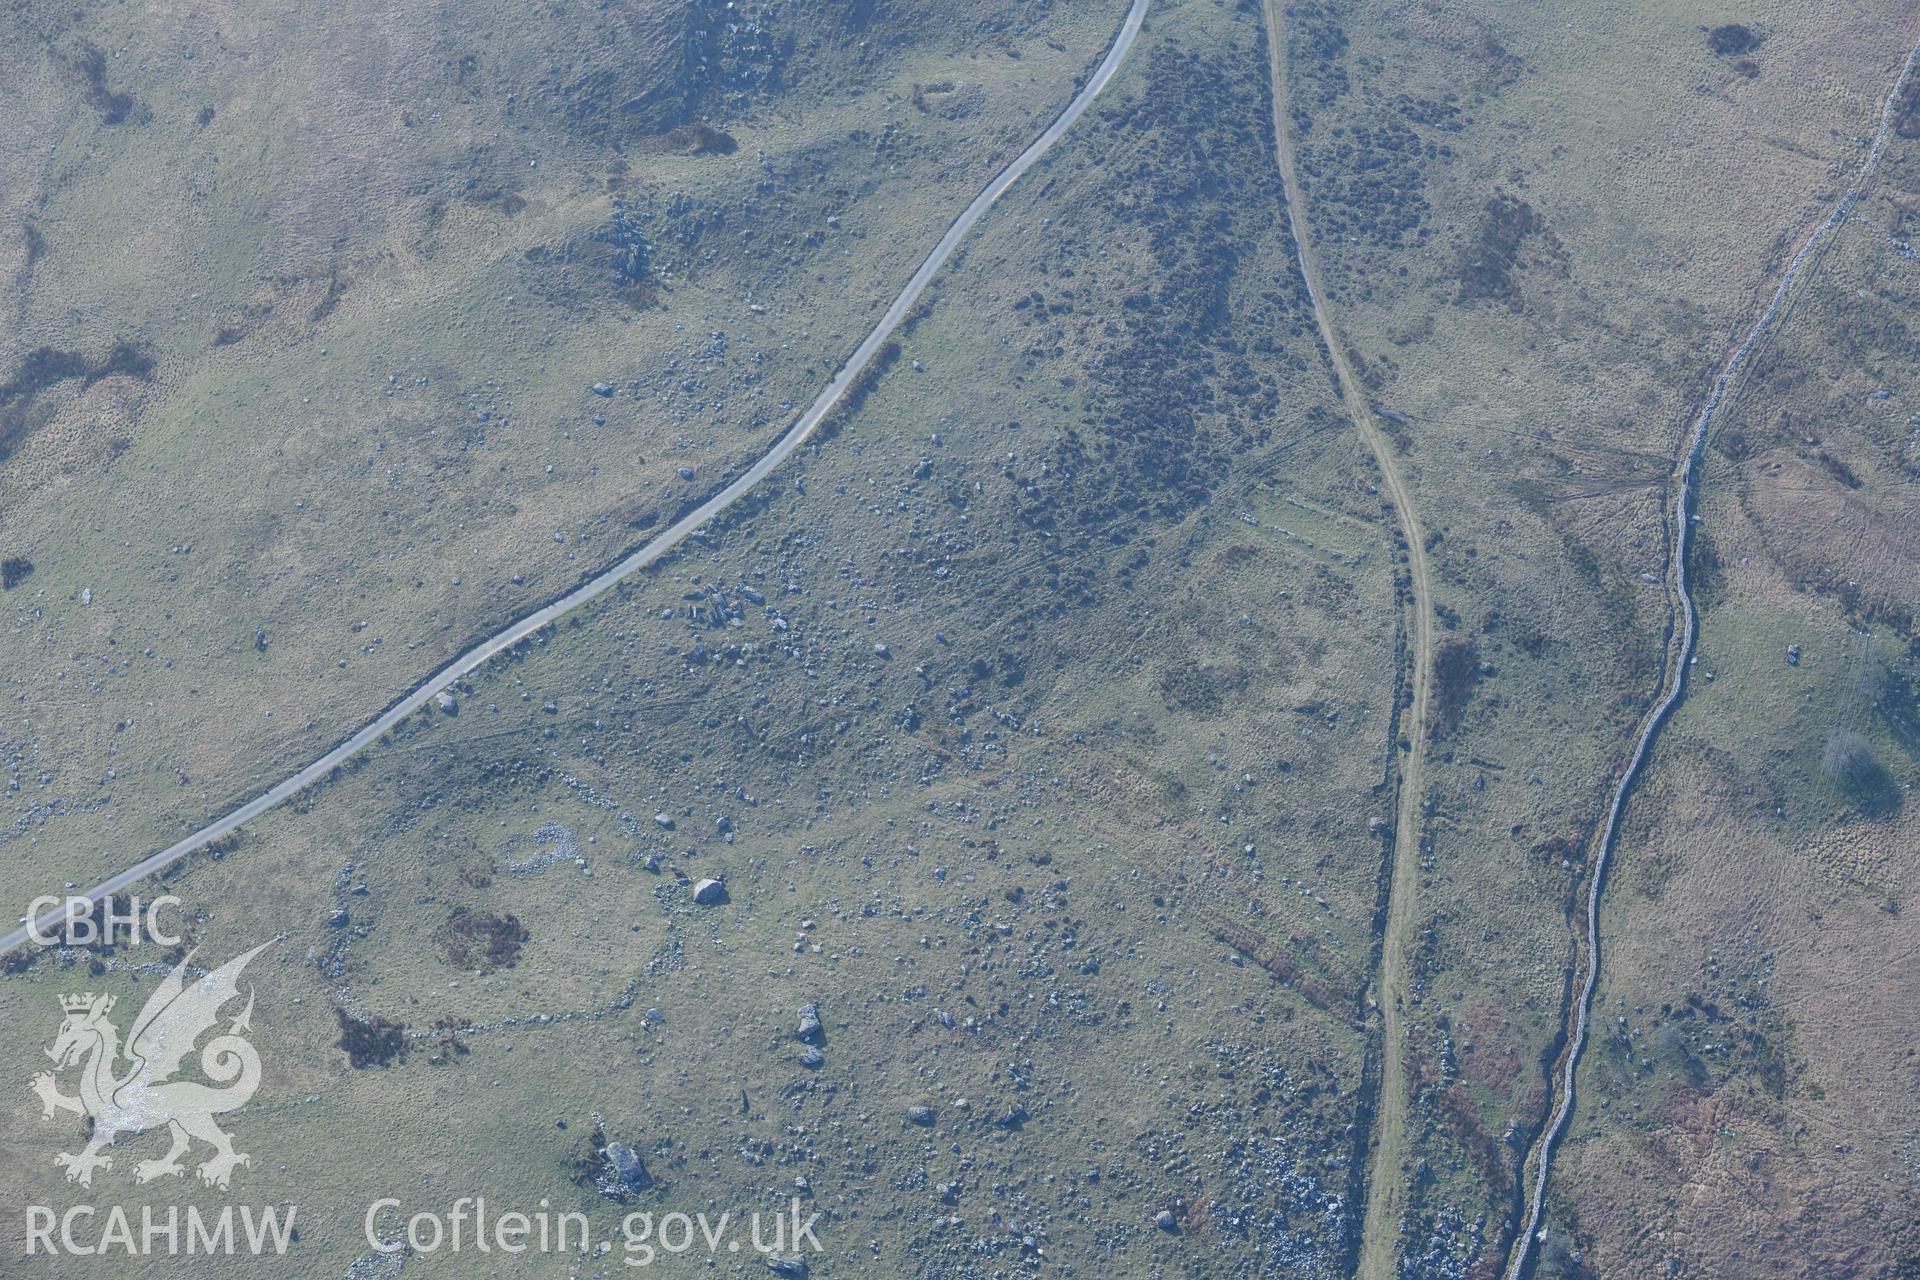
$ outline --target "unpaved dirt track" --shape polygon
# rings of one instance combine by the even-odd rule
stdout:
[[[1398,798],[1380,968],[1373,990],[1381,1014],[1380,1069],[1357,1275],[1362,1280],[1391,1280],[1395,1273],[1405,1187],[1400,1171],[1405,1149],[1406,1070],[1399,1000],[1406,988],[1407,940],[1415,915],[1414,898],[1418,877],[1419,809],[1426,741],[1433,640],[1433,608],[1424,537],[1414,502],[1401,473],[1391,440],[1381,426],[1329,316],[1294,163],[1286,89],[1285,34],[1279,0],[1264,0],[1276,153],[1288,209],[1289,223],[1315,318],[1339,382],[1345,407],[1376,461],[1406,544],[1408,559],[1412,702],[1399,728],[1412,748],[1398,762]],[[1397,741],[1388,749],[1400,756]]]
[[[1682,695],[1697,630],[1695,609],[1686,573],[1693,499],[1710,428],[1739,368],[1777,314],[1791,288],[1821,242],[1843,222],[1879,163],[1898,98],[1920,55],[1920,43],[1911,50],[1885,101],[1872,146],[1857,179],[1790,261],[1768,303],[1740,343],[1726,359],[1693,426],[1678,469],[1670,573],[1675,611],[1680,622],[1662,694],[1647,715],[1633,752],[1615,788],[1596,855],[1587,904],[1584,983],[1573,1011],[1558,1105],[1533,1154],[1538,1160],[1526,1226],[1516,1239],[1506,1274],[1509,1280],[1518,1280],[1523,1274],[1543,1216],[1553,1149],[1571,1114],[1575,1100],[1576,1072],[1587,1034],[1591,1004],[1599,973],[1599,910],[1606,867],[1626,800],[1663,722]]]
[[[811,437],[856,377],[863,373],[965,236],[1002,194],[1064,136],[1116,73],[1139,33],[1151,0],[1133,0],[1118,36],[1092,76],[1050,126],[1000,173],[963,210],[875,326],[806,411],[764,456],[724,489],[647,544],[568,594],[519,620],[458,657],[341,744],[263,794],[171,846],[144,859],[76,897],[97,900],[123,890],[211,844],[328,776],[461,678],[559,618],[606,593],[634,573],[658,561],[696,531],[734,505]],[[0,956],[31,940],[27,924],[0,938]],[[65,917],[65,909],[55,909],[33,922],[43,935],[53,932]]]

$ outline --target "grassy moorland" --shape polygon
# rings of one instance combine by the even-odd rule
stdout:
[[[1619,4],[1569,15],[1498,6],[1299,5],[1286,7],[1292,126],[1334,319],[1394,423],[1427,534],[1440,630],[1421,842],[1427,853],[1410,919],[1415,961],[1402,1001],[1411,1034],[1402,1042],[1415,1117],[1400,1168],[1410,1207],[1397,1226],[1401,1275],[1492,1275],[1515,1226],[1516,1168],[1544,1114],[1545,1057],[1555,1052],[1591,846],[1612,780],[1657,689],[1670,606],[1666,583],[1668,486],[1683,434],[1733,334],[1756,313],[1793,244],[1822,216],[1858,158],[1909,38],[1889,16],[1773,7],[1763,14],[1676,13],[1666,6]],[[1655,936],[1672,922],[1656,911],[1645,923]],[[1677,1195],[1670,1179],[1632,1186]]]
[[[1913,545],[1916,506],[1915,395],[1907,329],[1916,287],[1908,209],[1919,186],[1910,110],[1903,105],[1889,151],[1866,195],[1812,268],[1742,382],[1707,455],[1696,566],[1706,584],[1695,686],[1663,745],[1622,848],[1622,873],[1604,926],[1612,939],[1582,1096],[1549,1219],[1563,1250],[1583,1250],[1598,1274],[1676,1265],[1679,1274],[1898,1274],[1920,1257],[1920,1239],[1902,1206],[1913,1175],[1899,1117],[1911,1111],[1915,1030],[1910,897],[1916,871],[1913,789],[1920,752],[1915,703]]]
[[[1,145],[10,236],[0,238],[10,317],[0,341],[0,557],[33,566],[1,599],[13,626],[4,665],[10,771],[33,803],[0,856],[0,896],[12,902],[163,846],[337,742],[442,660],[613,559],[760,452],[852,347],[959,206],[1061,106],[1116,29],[1110,6],[1075,5],[1034,20],[988,6],[963,23],[906,20],[866,36],[834,15],[768,14],[713,49],[687,47],[668,7],[578,24],[555,12],[341,9],[266,22],[187,26],[129,10],[30,30],[4,52],[29,90]]]
[[[300,1205],[301,1239],[287,1261],[196,1261],[193,1274],[393,1275],[361,1236],[373,1199],[580,1210],[615,1253],[539,1262],[537,1274],[624,1275],[616,1231],[625,1212],[819,1210],[817,1275],[1495,1277],[1510,1243],[1563,1018],[1598,820],[1662,670],[1672,465],[1709,377],[1854,169],[1911,30],[1865,5],[1689,11],[1633,0],[1569,11],[1484,3],[1163,2],[1105,96],[986,218],[830,425],[754,496],[666,561],[491,664],[325,784],[168,875],[203,961],[278,939],[249,972],[265,1083],[230,1126],[244,1152],[232,1199]],[[0,61],[23,91],[0,129],[0,551],[6,611],[0,897],[93,880],[299,767],[475,637],[560,592],[736,473],[819,387],[975,189],[1053,117],[1116,31],[1119,5],[368,9],[190,17],[114,9],[16,13]],[[1741,382],[1703,470],[1698,670],[1628,809],[1602,926],[1608,946],[1576,1118],[1559,1154],[1536,1276],[1875,1274],[1909,1264],[1910,1107],[1913,694],[1912,122],[1903,103],[1896,147]],[[30,1079],[72,990],[112,993],[125,1020],[177,952],[47,952],[0,975],[0,1076]],[[132,1140],[87,1192],[51,1163],[83,1135],[18,1088],[0,1106],[7,1203],[224,1204],[191,1180],[133,1184],[161,1135]],[[6,1274],[177,1276],[178,1260],[25,1259],[8,1236]],[[609,1140],[632,1145],[649,1177],[620,1205],[596,1186]],[[491,1257],[412,1256],[406,1275],[497,1275]],[[1312,310],[1288,213],[1302,212],[1326,305]],[[1275,147],[1276,108],[1303,199],[1290,211]]]
[[[655,1210],[784,1205],[802,1178],[829,1247],[820,1275],[1007,1272],[1343,1275],[1352,1245],[1367,1124],[1364,1009],[1392,797],[1386,785],[1396,685],[1392,518],[1326,377],[1281,210],[1260,29],[1254,13],[1193,6],[1159,12],[1107,96],[981,227],[855,405],[748,505],[665,565],[492,666],[343,775],[172,878],[209,956],[282,929],[255,1018],[275,1100],[238,1120],[251,1196],[302,1204],[304,1265],[343,1269],[366,1252],[360,1217],[377,1195],[563,1203],[616,1225],[623,1210],[576,1180],[594,1127],[641,1150]],[[51,955],[3,984],[7,1015],[38,1028],[76,976]],[[5,1143],[36,1151],[51,1130],[29,1098],[5,1111]],[[29,1201],[63,1194],[50,1162],[21,1161],[11,1191]],[[123,950],[87,980],[128,997],[144,956]],[[430,1274],[485,1274],[485,1259],[440,1256],[408,1264]],[[382,1132],[405,1158],[368,1160],[358,1134]],[[819,1005],[821,1043],[795,1038],[800,1004]],[[725,880],[725,903],[692,900],[705,878]],[[4,1069],[31,1073],[32,1036]],[[114,1195],[179,1196],[166,1184]]]

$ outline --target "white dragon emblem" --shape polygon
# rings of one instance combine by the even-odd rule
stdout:
[[[224,1033],[207,1042],[199,1055],[202,1073],[222,1088],[173,1078],[198,1039],[215,1025],[222,1007],[237,997],[240,972],[271,941],[240,955],[195,982],[182,981],[191,954],[179,963],[147,1001],[132,1025],[124,1053],[132,1068],[118,1075],[122,1052],[118,1028],[107,1018],[115,999],[92,993],[60,997],[66,1015],[49,1054],[59,1071],[81,1063],[77,1098],[59,1093],[54,1072],[41,1072],[30,1082],[48,1120],[61,1110],[91,1117],[93,1127],[84,1150],[54,1157],[69,1181],[90,1187],[95,1170],[112,1168],[112,1156],[103,1153],[122,1134],[135,1134],[166,1125],[173,1145],[162,1159],[141,1161],[134,1169],[139,1183],[185,1173],[181,1159],[195,1138],[214,1148],[214,1154],[197,1169],[202,1182],[225,1189],[236,1166],[251,1165],[250,1156],[234,1151],[232,1140],[213,1117],[241,1108],[252,1098],[261,1080],[260,1058],[243,1034],[249,1030],[254,998],[249,987],[246,1007]]]

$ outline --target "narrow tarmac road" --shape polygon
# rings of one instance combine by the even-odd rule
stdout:
[[[638,571],[662,559],[689,536],[735,504],[810,438],[851,384],[866,369],[965,236],[1000,197],[1065,135],[1117,72],[1139,33],[1151,0],[1133,0],[1118,36],[1092,76],[1049,127],[1001,172],[961,212],[875,326],[806,411],[764,456],[724,489],[641,548],[561,598],[520,619],[453,660],[341,744],[271,789],[171,846],[140,861],[74,898],[96,901],[127,888],[220,839],[328,776],[460,679],[554,621],[601,596]],[[62,906],[0,937],[0,956],[31,941],[30,927],[48,936],[67,918]]]
[[[1694,423],[1678,467],[1669,577],[1678,625],[1662,693],[1648,713],[1631,756],[1616,785],[1596,854],[1587,903],[1583,985],[1573,1010],[1556,1109],[1539,1142],[1521,1163],[1537,1162],[1525,1227],[1515,1239],[1506,1273],[1508,1280],[1522,1280],[1533,1246],[1541,1236],[1552,1156],[1574,1109],[1577,1071],[1588,1032],[1591,1006],[1598,979],[1600,959],[1599,913],[1606,869],[1627,799],[1664,721],[1682,696],[1699,625],[1685,565],[1692,531],[1693,505],[1709,433],[1737,372],[1778,313],[1792,287],[1820,244],[1844,221],[1880,162],[1896,105],[1920,55],[1920,44],[1914,45],[1885,100],[1875,137],[1860,173],[1823,222],[1812,231],[1787,266],[1766,307],[1723,364]]]

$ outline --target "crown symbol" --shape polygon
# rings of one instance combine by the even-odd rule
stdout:
[[[111,1000],[91,992],[85,993],[64,995],[59,998],[63,1010],[69,1013],[82,1013],[91,1011],[98,1005],[104,1008]]]

